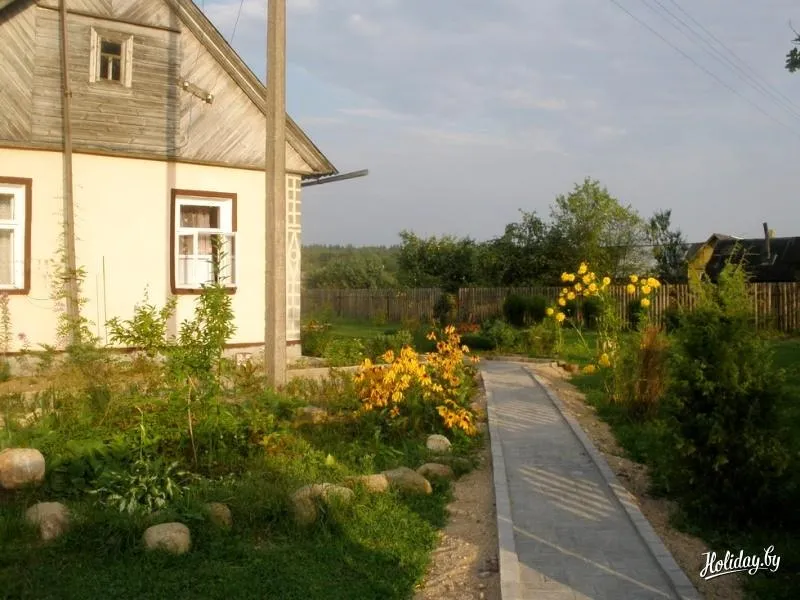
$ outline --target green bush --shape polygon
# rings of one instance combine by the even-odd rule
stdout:
[[[630,301],[627,308],[627,321],[629,329],[636,329],[638,328],[642,318],[646,312],[645,308],[641,304],[641,300],[637,298]]]
[[[678,329],[681,322],[682,312],[680,308],[676,306],[670,306],[663,311],[663,322],[666,333],[671,333]]]
[[[474,351],[479,350],[492,350],[496,349],[496,344],[494,340],[483,334],[465,334],[461,336],[461,340],[469,349]]]
[[[315,357],[322,357],[326,347],[332,338],[331,325],[328,323],[311,320],[301,326],[301,343],[304,355]]]
[[[450,293],[443,293],[438,299],[433,307],[434,317],[438,324],[443,327],[449,324],[453,324],[457,319],[457,312],[458,304],[456,296]]]
[[[482,327],[482,331],[484,336],[489,339],[496,349],[509,351],[516,348],[519,339],[517,330],[503,320],[495,320]]]
[[[375,359],[391,349],[396,355],[399,354],[403,347],[409,346],[414,347],[414,336],[409,330],[401,330],[395,332],[391,331],[387,332],[372,339],[367,342],[366,354],[370,359]]]
[[[546,322],[540,323],[529,328],[524,332],[524,338],[525,349],[528,353],[538,357],[553,357],[556,353],[558,338],[555,322]]]
[[[728,264],[720,276],[718,285],[704,283],[697,308],[683,315],[681,326],[674,333],[670,362],[669,411],[676,433],[676,453],[668,478],[672,487],[686,498],[689,507],[709,517],[728,516],[732,522],[744,523],[780,517],[784,474],[788,461],[786,450],[780,439],[777,408],[786,398],[781,372],[774,368],[768,347],[754,329],[744,273],[740,268]]]
[[[546,310],[548,306],[548,302],[546,298],[539,296],[528,297],[516,294],[510,294],[505,298],[502,309],[504,318],[509,324],[520,328],[525,326],[542,322],[546,316]]]
[[[596,296],[590,296],[584,298],[582,302],[582,310],[584,326],[590,329],[596,329],[600,317],[602,312],[602,300]]]
[[[351,366],[359,364],[365,356],[366,349],[361,339],[355,338],[335,338],[326,345],[323,351],[322,356],[327,362],[329,366],[337,367],[344,366]]]

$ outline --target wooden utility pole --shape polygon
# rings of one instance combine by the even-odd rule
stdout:
[[[66,294],[66,307],[70,325],[70,336],[69,343],[74,344],[80,341],[78,337],[79,312],[74,221],[73,190],[72,138],[71,123],[71,90],[69,74],[69,47],[66,0],[60,0],[59,7],[60,15],[62,90],[63,162],[63,224],[64,246],[63,283]]]
[[[286,188],[285,165],[285,122],[286,118],[285,99],[286,0],[267,0],[267,55],[265,176],[266,174],[265,268],[265,366],[268,384],[275,387],[285,384],[286,380]]]

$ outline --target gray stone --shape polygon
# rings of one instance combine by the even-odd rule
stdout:
[[[45,460],[40,451],[32,448],[9,448],[0,452],[0,487],[7,489],[18,489],[27,485],[39,483],[45,478]]]
[[[316,521],[319,515],[318,503],[322,502],[329,505],[333,503],[346,504],[353,499],[354,493],[351,489],[341,486],[325,483],[320,484],[312,484],[301,487],[291,496],[292,511],[297,523],[301,525],[308,525]]]
[[[44,541],[49,541],[58,537],[65,533],[69,526],[70,522],[70,514],[68,508],[63,504],[56,502],[42,502],[34,505],[27,509],[25,516],[25,520],[30,524],[38,528],[40,538]]]
[[[176,522],[172,522],[151,526],[145,531],[143,537],[143,542],[145,547],[148,551],[159,550],[178,555],[183,554],[189,551],[191,547],[191,534],[189,529],[186,525]]]
[[[370,475],[365,475],[354,477],[349,477],[345,479],[346,484],[352,486],[360,484],[369,492],[378,493],[387,492],[390,486],[388,478],[383,474],[374,474]]]
[[[232,528],[233,522],[232,514],[230,508],[224,503],[213,502],[206,505],[207,514],[210,521],[214,525],[223,529],[228,529]]]
[[[449,439],[442,435],[434,434],[427,437],[426,446],[431,452],[442,453],[451,452],[451,443]]]
[[[426,463],[419,467],[416,472],[427,479],[434,477],[450,480],[454,479],[454,474],[453,469],[449,466],[437,463]]]
[[[432,494],[432,487],[429,481],[421,475],[408,467],[400,467],[395,469],[382,472],[386,477],[392,486],[401,490],[414,493],[427,494]]]

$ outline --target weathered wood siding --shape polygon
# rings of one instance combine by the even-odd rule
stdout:
[[[178,125],[177,104],[178,90],[176,84],[179,66],[180,36],[163,30],[114,23],[71,14],[68,19],[70,48],[69,64],[72,90],[72,130],[75,149],[132,151],[162,155],[175,153],[178,137],[176,129]],[[33,141],[61,141],[60,54],[59,13],[40,7],[37,14],[36,76],[33,97],[34,124]],[[89,83],[90,33],[91,27],[95,27],[99,34],[110,31],[133,36],[133,84],[131,88],[109,82]]]
[[[155,158],[173,158],[246,168],[264,168],[266,120],[261,110],[220,63],[221,57],[211,52],[171,8],[168,0],[68,0],[69,17],[70,73],[72,90],[73,142],[75,151],[127,154]],[[60,45],[58,0],[43,0],[36,5],[32,3],[0,25],[0,145],[5,141],[37,148],[59,148],[62,142]],[[91,28],[101,36],[104,32],[133,37],[132,87],[108,82],[90,83]],[[286,169],[300,175],[314,172],[292,143],[292,135],[288,135]],[[183,80],[215,96],[210,105],[180,85]]]
[[[3,10],[4,18],[0,23],[0,75],[2,82],[0,89],[0,139],[29,140],[31,133],[31,104],[34,70],[35,24],[35,6],[27,3],[18,3]]]
[[[258,107],[254,104],[192,33],[186,28],[181,35],[183,51],[181,77],[198,87],[214,95],[213,104],[206,103],[189,92],[181,93],[181,130],[186,136],[180,152],[182,156],[205,161],[222,162],[257,167],[263,166],[265,159],[266,118]],[[310,173],[311,169],[291,146],[287,144],[287,169],[300,173]]]

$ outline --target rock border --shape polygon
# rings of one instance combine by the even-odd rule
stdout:
[[[532,380],[541,387],[584,448],[588,455],[600,472],[606,484],[631,521],[636,531],[658,564],[679,599],[684,600],[702,600],[702,598],[686,574],[680,567],[638,507],[636,500],[620,483],[607,463],[578,423],[568,412],[559,398],[541,377],[525,369],[525,371]]]
[[[492,394],[481,381],[486,396],[487,412],[492,463],[498,543],[498,552],[501,596],[502,600],[520,600],[520,581],[519,560],[516,548],[508,483],[496,410],[492,402]]]

